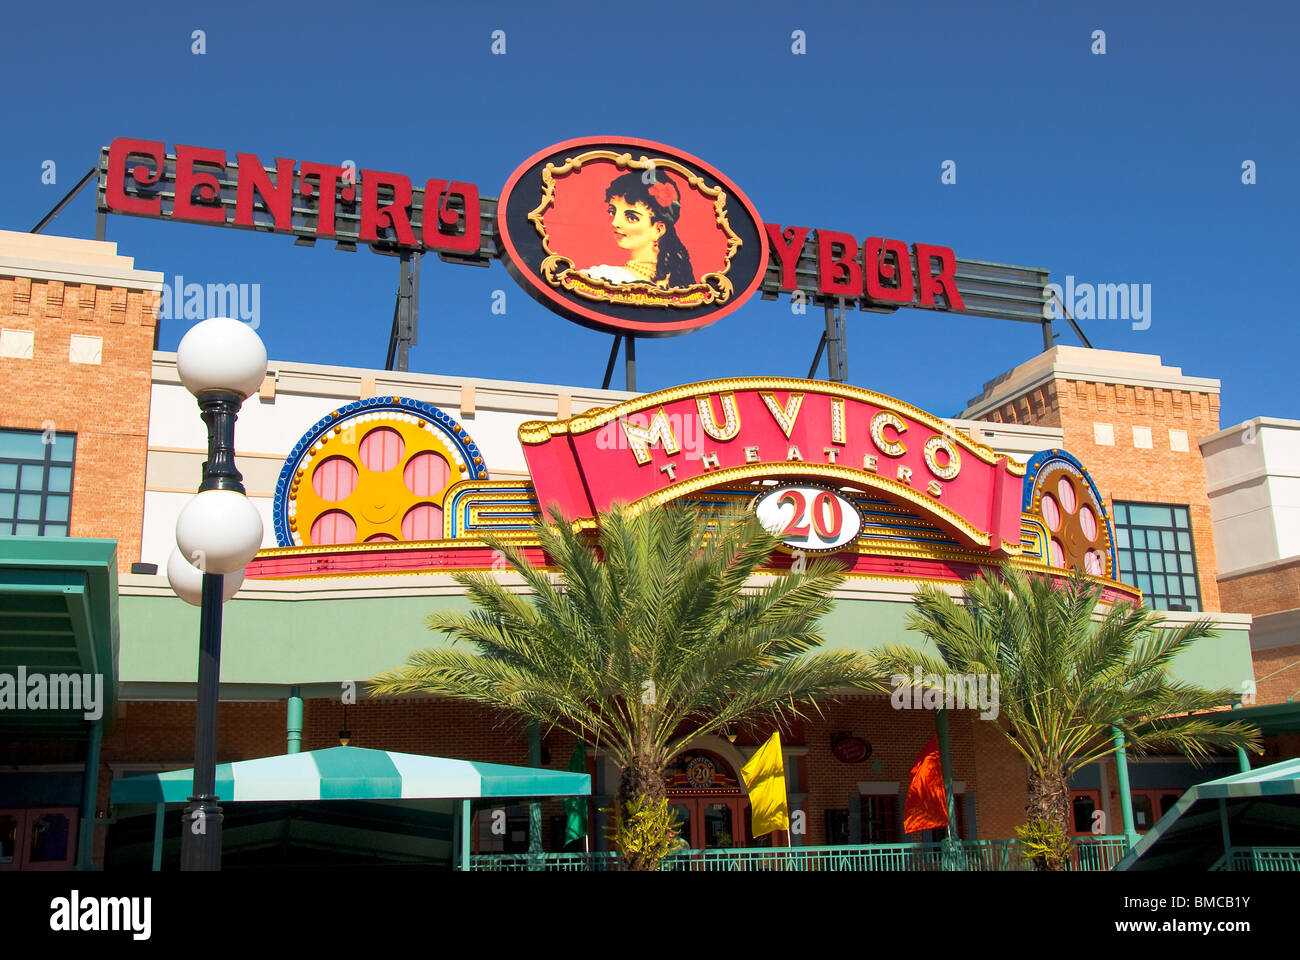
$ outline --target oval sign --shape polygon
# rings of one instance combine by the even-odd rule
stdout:
[[[870,743],[860,738],[850,736],[837,739],[832,747],[833,755],[843,763],[858,763],[863,762],[870,756],[872,749]]]
[[[862,517],[856,505],[832,488],[806,484],[779,486],[760,496],[755,503],[755,511],[763,526],[780,536],[787,547],[807,551],[827,551],[839,549],[855,540],[862,531]]]
[[[583,325],[608,332],[643,337],[670,336],[691,332],[726,316],[749,298],[760,285],[768,260],[767,234],[752,204],[729,180],[699,159],[667,146],[647,140],[600,137],[564,141],[533,156],[510,176],[499,199],[497,221],[506,267],[525,290],[547,307]]]

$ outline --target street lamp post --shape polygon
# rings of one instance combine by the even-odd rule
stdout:
[[[208,455],[197,495],[182,510],[175,529],[178,552],[169,560],[168,573],[174,589],[185,601],[201,606],[193,791],[183,819],[181,868],[190,871],[221,869],[221,811],[215,789],[217,712],[219,693],[222,605],[240,587],[243,569],[260,547],[263,529],[260,514],[247,499],[234,458],[234,424],[243,401],[257,391],[265,376],[267,355],[263,343],[249,326],[228,318],[213,318],[197,324],[184,336],[177,350],[178,372],[187,389],[195,396],[208,431]]]

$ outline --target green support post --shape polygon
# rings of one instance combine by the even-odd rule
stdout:
[[[529,805],[529,855],[535,855],[543,853],[541,803],[532,801]],[[529,766],[534,767],[541,767],[541,739],[539,722],[534,719],[529,721],[528,732]]]
[[[459,871],[460,867],[459,861],[460,807],[453,801],[452,806],[450,842],[450,865],[453,871]]]
[[[946,710],[940,709],[936,712],[936,729],[942,776],[946,799],[948,820],[946,840],[944,841],[941,861],[943,870],[961,870],[963,865],[959,850],[960,844],[954,836],[956,820],[956,804],[952,780],[950,733],[949,718]]]
[[[460,830],[461,853],[459,870],[464,871],[470,871],[471,843],[471,829],[472,817],[471,802],[468,798],[461,801]]]
[[[936,727],[943,782],[946,796],[948,819],[947,835],[949,840],[954,840],[953,832],[956,816],[955,798],[952,786],[951,756],[949,719],[946,710],[941,709],[936,712]]]
[[[1224,855],[1224,864],[1223,869],[1232,870],[1232,865],[1228,860],[1231,851],[1232,845],[1230,834],[1226,799],[1220,797],[1218,804],[1220,822]]]
[[[164,824],[166,804],[161,802],[156,804],[152,861],[152,871],[157,872],[161,871],[164,832]]]
[[[1239,766],[1239,771],[1243,773],[1250,773],[1251,767],[1248,755],[1244,748],[1238,747],[1236,750]],[[1239,709],[1243,707],[1242,701],[1239,701],[1234,704],[1234,709]]]
[[[83,793],[77,859],[77,870],[93,870],[93,851],[101,744],[102,740],[102,719],[90,722],[83,782]]]
[[[303,726],[303,702],[299,686],[295,685],[290,688],[290,692],[287,704],[287,754],[296,754],[300,752]]]
[[[1111,730],[1117,749],[1115,753],[1124,834],[1127,848],[1131,850],[1140,837],[1135,829],[1131,794],[1129,784],[1124,734],[1117,726],[1112,726]]]

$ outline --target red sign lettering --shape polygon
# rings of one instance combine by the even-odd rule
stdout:
[[[224,172],[225,156],[223,150],[177,145],[175,196],[172,217],[179,220],[212,223],[225,223],[225,210],[220,205],[220,185],[215,173],[195,168],[195,163],[217,167]],[[195,204],[193,195],[197,189],[199,202]]]
[[[858,243],[852,235],[818,229],[817,233],[818,289],[823,294],[853,298],[862,296],[862,269],[857,261]],[[837,256],[834,251],[837,246],[842,252]]]

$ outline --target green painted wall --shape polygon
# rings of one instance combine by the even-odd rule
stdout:
[[[447,641],[423,627],[425,615],[436,610],[467,610],[470,606],[464,597],[425,597],[417,596],[299,601],[235,600],[225,604],[222,653],[223,683],[300,684],[363,679],[403,663],[411,652]],[[196,679],[199,611],[174,597],[121,596],[120,601],[121,642],[120,677],[123,682],[193,683]],[[823,632],[830,644],[868,650],[886,643],[906,643],[934,650],[928,639],[905,628],[908,603],[874,600],[840,600],[824,622]],[[1253,676],[1248,632],[1227,629],[1217,638],[1201,641],[1177,660],[1173,672],[1178,679],[1204,686],[1238,689]]]
[[[468,610],[465,597],[414,597],[297,601],[233,600],[224,605],[221,682],[301,684],[363,679],[403,663],[411,652],[447,641],[424,627],[424,617],[436,610]],[[121,634],[120,676],[123,682],[195,682],[200,610],[172,597],[120,597]]]

